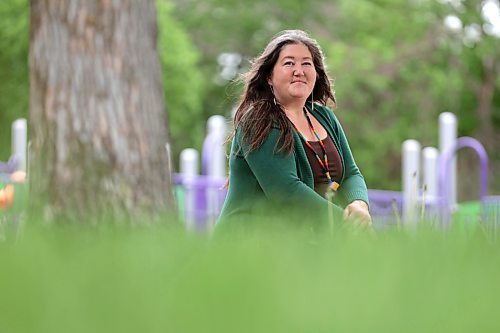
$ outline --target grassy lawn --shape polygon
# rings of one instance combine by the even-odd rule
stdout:
[[[499,332],[500,278],[500,247],[478,229],[474,232],[436,231],[424,227],[411,230],[383,230],[376,237],[344,231],[333,234],[315,234],[302,230],[257,230],[253,232],[217,235],[213,237],[185,233],[178,228],[160,227],[92,230],[75,227],[40,227],[34,221],[26,223],[18,240],[10,234],[0,245],[0,332],[334,332]]]

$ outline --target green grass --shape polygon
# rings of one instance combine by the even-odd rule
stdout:
[[[223,234],[212,237],[185,233],[177,228],[155,227],[128,229],[103,228],[98,230],[74,227],[37,227],[37,222],[28,222],[17,240],[11,233],[0,245],[0,332],[267,332],[499,332],[498,307],[500,303],[500,247],[479,231],[470,233],[437,231],[424,228],[403,231],[385,230],[376,237],[344,231],[332,235],[280,228]]]

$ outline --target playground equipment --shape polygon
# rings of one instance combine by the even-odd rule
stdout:
[[[12,184],[8,184],[4,189],[0,189],[0,209],[6,209],[11,207],[13,203],[14,188]]]
[[[456,153],[463,149],[472,149],[477,154],[480,165],[480,176],[477,220],[496,232],[497,225],[500,221],[500,196],[488,196],[488,156],[483,146],[476,139],[468,137],[457,138],[457,119],[453,113],[442,113],[439,117],[439,149],[432,147],[422,147],[417,140],[411,139],[402,142],[402,192],[373,189],[368,190],[371,211],[375,227],[383,227],[392,223],[397,223],[409,225],[417,223],[422,219],[434,221],[444,228],[448,227],[452,216],[460,211],[461,205],[457,203],[456,186]],[[173,180],[180,209],[183,214],[187,229],[192,230],[211,230],[221,210],[227,192],[224,187],[227,173],[226,164],[227,162],[225,140],[227,134],[226,119],[218,114],[209,118],[207,122],[207,134],[204,142],[200,162],[200,154],[192,148],[185,149],[180,155],[180,172],[173,175]],[[27,149],[27,119],[18,119],[12,123],[12,153],[7,162],[0,162],[0,211],[10,209],[16,201],[14,193],[25,191],[23,183],[28,166]]]
[[[26,172],[27,162],[27,123],[26,119],[21,118],[14,121],[12,125],[12,133],[11,135],[12,139],[11,143],[12,153],[10,157],[7,162],[0,162],[0,181],[9,182],[11,179],[11,174],[17,171],[21,171]]]
[[[399,210],[402,211],[400,222],[407,225],[416,223],[423,219],[437,224],[444,228],[448,227],[452,216],[462,208],[457,202],[456,152],[465,148],[471,148],[479,158],[480,168],[480,188],[479,203],[481,212],[478,217],[471,218],[482,222],[496,225],[500,220],[500,196],[488,196],[488,156],[480,142],[473,138],[467,137],[457,138],[457,120],[454,114],[446,112],[439,115],[439,150],[433,147],[426,147],[422,150],[419,142],[413,139],[404,141],[402,147],[402,193],[375,190],[369,190],[369,195],[374,221],[384,224],[399,218]]]
[[[0,162],[0,182],[19,181],[19,171],[26,174],[27,164],[27,120],[22,118],[14,121],[12,125],[12,135],[11,133],[12,140],[11,144],[12,152],[10,157],[7,162]],[[13,180],[11,175],[16,173]]]
[[[187,230],[206,230],[211,228],[215,223],[223,204],[226,193],[226,191],[223,187],[226,177],[226,148],[224,143],[226,136],[226,121],[224,117],[219,115],[214,115],[209,118],[207,122],[207,135],[204,141],[203,146],[201,166],[202,174],[199,174],[199,152],[192,148],[185,149],[181,152],[180,159],[180,173],[174,174],[173,181],[177,188],[176,193],[180,208],[183,213]]]
[[[202,157],[203,163],[203,173],[209,177],[219,187],[209,186],[206,190],[206,205],[208,222],[212,225],[215,223],[221,209],[224,198],[220,196],[221,188],[220,184],[224,182],[227,174],[226,169],[226,158],[225,147],[226,133],[227,131],[225,118],[219,115],[214,115],[209,118],[207,124],[207,135],[204,141]]]
[[[402,144],[402,191],[390,191],[375,189],[368,189],[371,213],[376,227],[382,227],[395,223],[407,225],[417,224],[422,219],[431,221],[444,228],[448,227],[452,215],[459,210],[456,192],[456,152],[467,147],[474,150],[479,158],[481,178],[479,203],[481,207],[480,220],[495,228],[500,221],[500,196],[488,196],[487,184],[488,164],[488,157],[481,143],[474,139],[467,137],[457,138],[457,117],[452,113],[446,112],[439,115],[439,149],[434,147],[422,147],[416,139],[405,140]],[[182,152],[180,173],[174,175],[174,185],[184,188],[179,193],[178,197],[188,228],[207,229],[211,228],[222,206],[227,190],[222,189],[226,175],[226,161],[224,139],[226,132],[224,117],[214,116],[208,122],[208,133],[203,146],[202,159],[202,175],[197,174],[199,158],[197,150],[189,149]]]
[[[27,120],[22,118],[21,118],[14,121],[12,125],[12,154],[16,157],[18,162],[17,169],[18,170],[26,172],[27,170]]]
[[[420,159],[421,147],[418,141],[409,139],[403,142],[402,168],[403,172],[402,171],[403,203],[402,219],[407,223],[412,223],[416,222],[417,216],[417,212],[415,208],[417,207],[420,172]]]
[[[26,202],[26,187],[24,183],[26,175],[27,163],[27,123],[26,119],[18,119],[12,123],[12,143],[11,141],[12,152],[10,157],[7,162],[0,162],[0,239],[5,239],[5,231],[7,227],[15,227],[16,231]]]
[[[10,174],[11,174],[17,170],[18,160],[16,156],[12,155],[7,162],[0,162],[0,180],[6,180],[10,178]]]
[[[449,224],[451,215],[457,207],[456,200],[456,186],[452,181],[448,181],[447,177],[453,177],[456,175],[453,171],[453,166],[455,162],[454,156],[458,150],[465,148],[471,148],[478,156],[480,164],[480,189],[479,198],[481,203],[487,199],[488,193],[488,157],[486,151],[479,141],[473,138],[467,137],[462,137],[457,139],[456,144],[447,148],[447,149],[442,152],[439,168],[439,180],[440,196],[442,208],[442,217],[441,222],[445,227]],[[500,201],[498,201],[498,205],[500,206]],[[448,183],[452,183],[450,187]]]

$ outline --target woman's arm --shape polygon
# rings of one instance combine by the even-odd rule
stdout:
[[[344,172],[345,174],[343,183],[339,192],[343,196],[343,200],[346,204],[343,216],[345,221],[350,221],[364,225],[372,225],[372,220],[369,211],[369,203],[366,184],[360,171],[355,162],[344,131],[340,123],[335,119],[337,124],[339,139],[343,155],[345,168]]]
[[[369,203],[366,183],[355,161],[346,136],[344,131],[339,121],[335,117],[334,113],[330,113],[336,125],[337,133],[344,163],[344,179],[342,185],[339,190],[339,195],[341,196],[341,200],[347,205],[356,200],[364,201],[368,206]]]
[[[248,153],[244,144],[242,151],[248,164],[267,198],[277,203],[287,203],[291,205],[303,205],[311,209],[316,209],[326,211],[329,204],[338,213],[342,212],[341,208],[330,203],[299,179],[297,171],[294,153],[289,154],[284,151],[277,152],[278,149],[279,129],[272,128],[268,136],[262,145],[257,149]]]

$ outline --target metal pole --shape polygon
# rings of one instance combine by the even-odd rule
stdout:
[[[419,183],[420,171],[420,160],[421,146],[418,141],[410,139],[403,142],[402,151],[403,149],[402,172],[403,180],[402,178],[403,196],[403,224],[412,224],[417,222],[417,208],[418,194],[420,187]]]

